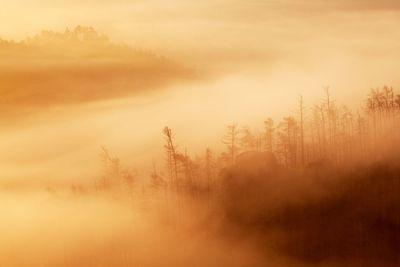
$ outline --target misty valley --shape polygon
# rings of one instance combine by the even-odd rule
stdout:
[[[187,32],[180,25],[186,23],[194,36],[202,34],[211,38],[178,39],[175,47],[162,38],[164,32],[138,15],[137,23],[150,24],[145,35],[157,44],[165,42],[164,50],[145,49],[140,45],[115,41],[91,27],[81,26],[54,31],[44,31],[32,37],[0,40],[0,267],[148,267],[152,266],[279,267],[363,267],[400,266],[400,92],[397,78],[391,78],[398,69],[389,49],[387,58],[363,46],[357,50],[360,41],[346,36],[351,42],[349,50],[328,50],[344,41],[340,38],[321,47],[314,38],[311,43],[279,42],[266,50],[275,56],[266,55],[255,34],[261,19],[265,4],[255,0],[241,6],[242,14],[225,0],[214,4],[234,17],[216,18],[212,10],[202,5],[195,9],[188,2],[184,8],[203,15],[197,20],[172,12],[174,4],[155,17],[180,18],[186,22],[170,21],[162,26],[175,28],[177,35]],[[305,3],[287,11],[285,1],[272,1],[267,5],[279,19],[285,11],[297,18]],[[357,1],[329,5],[333,18],[360,9]],[[138,13],[164,5],[155,1],[132,4],[126,1],[127,10],[139,5]],[[127,14],[116,3],[115,10],[110,3],[109,10],[120,23]],[[113,24],[113,36],[140,30]],[[391,1],[379,8],[368,1],[366,12],[384,12]],[[240,37],[255,33],[254,42],[254,46],[239,42]],[[213,34],[213,23],[229,34],[223,38]],[[375,57],[385,58],[387,65],[372,66]],[[227,47],[245,45],[246,50],[232,51]],[[285,39],[289,33],[279,28],[278,37]],[[369,86],[387,79],[392,85]],[[306,36],[325,36],[320,32],[309,32]],[[320,86],[331,78],[334,86]],[[320,0],[314,8],[324,10]]]

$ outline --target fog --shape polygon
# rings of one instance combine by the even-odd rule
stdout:
[[[313,167],[298,171],[290,170],[278,165],[273,161],[247,161],[242,158],[223,173],[221,184],[214,188],[211,201],[200,191],[193,196],[155,188],[144,189],[135,187],[129,193],[117,188],[97,191],[90,187],[77,188],[73,190],[63,187],[31,188],[3,188],[0,195],[2,219],[0,251],[2,262],[8,266],[182,266],[379,266],[396,266],[398,262],[399,234],[398,183],[398,161],[387,158],[383,163],[343,168],[339,171],[328,165]]]
[[[29,2],[17,1],[2,3],[0,33],[0,197],[2,219],[0,223],[0,263],[8,267],[39,266],[314,266],[398,266],[399,232],[399,119],[400,102],[398,70],[400,66],[399,4],[395,1],[299,1],[285,0],[263,1],[226,0],[187,1],[175,0],[60,1],[34,0]]]

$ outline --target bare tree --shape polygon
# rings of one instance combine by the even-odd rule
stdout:
[[[223,138],[222,141],[227,147],[229,156],[230,158],[230,163],[233,164],[235,160],[235,158],[238,152],[238,141],[240,132],[236,124],[231,124],[226,127],[226,133]]]
[[[298,135],[299,131],[298,130],[298,126],[296,120],[292,117],[285,117],[279,125],[279,133],[278,131],[280,153],[283,157],[286,166],[291,167],[295,167],[297,164],[297,149]]]
[[[301,160],[301,164],[303,167],[305,163],[305,159],[304,142],[304,108],[303,97],[304,96],[300,95],[299,100],[299,111],[298,109],[300,120],[300,150]]]
[[[156,190],[165,185],[165,182],[161,175],[158,173],[155,162],[153,162],[153,167],[152,172],[150,176],[150,187]]]
[[[274,121],[270,118],[266,118],[268,119],[264,121],[265,133],[265,147],[266,151],[273,153],[274,137],[274,130],[275,132]]]
[[[119,158],[111,156],[107,148],[103,147],[101,149],[101,153],[100,155],[103,166],[103,177],[101,183],[101,187],[104,189],[109,189],[119,184],[122,172]]]
[[[240,132],[241,132],[240,143],[241,147],[245,150],[256,150],[257,148],[257,138],[251,131],[249,127],[246,126],[242,128]]]
[[[173,137],[172,130],[168,127],[166,126],[163,131],[166,143],[164,146],[167,156],[167,167],[169,171],[171,185],[173,185],[177,186],[178,180],[178,166],[177,157],[178,153],[177,152],[177,148],[174,142]]]
[[[212,178],[212,174],[213,158],[212,160],[213,155],[210,149],[208,148],[206,149],[205,158],[205,172],[207,183],[207,195],[208,205],[210,204],[211,192]]]

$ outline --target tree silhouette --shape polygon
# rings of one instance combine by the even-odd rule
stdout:
[[[270,118],[266,118],[268,119],[264,121],[265,135],[265,150],[272,153],[274,149],[273,150],[274,142],[274,130],[275,132],[274,121]]]
[[[239,149],[238,145],[239,137],[240,132],[236,124],[231,124],[226,127],[226,132],[222,140],[222,141],[226,146],[228,150],[229,159],[231,164],[235,163],[234,162]]]
[[[176,150],[176,146],[173,139],[172,130],[168,127],[166,126],[163,131],[164,137],[166,142],[164,146],[167,156],[167,168],[169,172],[170,182],[171,186],[175,185],[176,188],[178,185],[178,160],[177,156],[178,154]]]
[[[279,131],[278,133],[279,141],[278,145],[281,156],[284,160],[285,165],[289,167],[295,167],[297,164],[297,149],[299,129],[296,120],[292,117],[285,117],[282,122],[278,125]]]
[[[303,98],[301,95],[299,98],[299,111],[298,109],[300,120],[300,152],[301,160],[301,164],[303,167],[305,163],[305,159],[304,142],[304,107]]]

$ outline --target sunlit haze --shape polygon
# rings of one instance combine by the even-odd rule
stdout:
[[[397,266],[400,260],[393,252],[400,247],[398,197],[386,198],[377,204],[365,196],[399,195],[398,156],[400,105],[400,0],[202,0],[97,0],[21,0],[1,1],[0,11],[0,176],[0,210],[5,217],[0,224],[0,232],[8,241],[0,241],[0,260],[6,267],[73,266],[337,266]],[[336,216],[361,222],[357,231]],[[61,219],[67,228],[58,236],[56,230]],[[375,185],[375,177],[387,178],[392,188],[382,181]],[[331,233],[325,230],[331,226],[326,220],[337,223]],[[317,231],[313,232],[303,226],[308,221]],[[26,245],[26,255],[19,257],[22,244]],[[382,243],[381,250],[365,243]],[[234,257],[229,257],[231,249],[239,251]],[[350,216],[346,208],[360,212]],[[389,215],[384,212],[393,206],[395,211]],[[23,221],[30,225],[22,234]],[[308,240],[310,245],[303,248],[299,244]],[[332,233],[341,237],[334,243]],[[154,256],[146,251],[154,247]],[[361,208],[360,200],[369,203]],[[189,244],[186,251],[180,242]],[[93,229],[90,222],[99,221]]]

